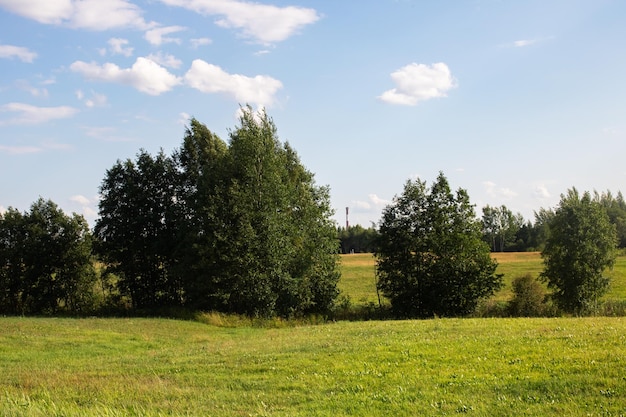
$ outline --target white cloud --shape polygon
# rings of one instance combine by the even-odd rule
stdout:
[[[0,0],[0,7],[4,8],[14,13],[30,19],[36,20],[41,23],[52,24],[59,24],[70,19],[73,13],[73,2],[70,0],[59,0],[55,1],[47,0],[22,0],[18,1],[12,0]]]
[[[191,115],[185,112],[181,112],[179,115],[178,123],[182,125],[186,126],[191,118]]]
[[[90,199],[82,195],[75,195],[68,198],[72,203],[76,203],[80,207],[82,215],[89,221],[95,220],[97,216],[97,212],[95,208],[98,204],[99,198]]]
[[[6,213],[7,209],[4,206],[0,205],[0,215],[4,215],[2,214]]]
[[[0,107],[0,112],[9,112],[18,114],[15,117],[4,120],[0,120],[0,125],[19,124],[33,124],[44,123],[52,120],[72,117],[72,116],[78,112],[78,109],[68,106],[48,107],[39,107],[26,104],[12,102],[4,105]]]
[[[37,153],[42,152],[46,150],[66,150],[71,149],[71,145],[58,143],[48,141],[44,141],[44,142],[37,146],[31,145],[15,145],[11,146],[7,145],[0,145],[0,153],[5,153],[11,155],[20,155]]]
[[[33,62],[38,55],[34,52],[30,51],[28,48],[11,45],[4,45],[0,44],[0,58],[10,58],[8,59],[16,58],[24,62],[29,63]]]
[[[448,91],[457,85],[448,67],[445,63],[435,63],[430,66],[423,64],[412,63],[399,69],[390,75],[397,87],[386,91],[378,98],[388,103],[404,105],[416,105],[418,102],[440,97],[446,97]]]
[[[93,92],[92,93],[91,98],[86,99],[84,103],[87,107],[91,108],[96,107],[101,107],[106,105],[107,103],[107,99],[106,95],[100,94]]]
[[[486,181],[482,183],[484,184],[486,194],[490,197],[495,198],[509,200],[519,195],[514,191],[506,187],[502,187],[498,188],[496,183],[490,181]]]
[[[185,82],[193,88],[205,93],[221,93],[230,96],[243,105],[245,103],[253,104],[262,107],[271,105],[274,101],[276,92],[283,87],[280,81],[268,76],[260,75],[253,77],[237,74],[230,74],[226,72],[219,67],[208,63],[202,60],[196,59],[189,70],[185,75]]]
[[[236,0],[160,0],[166,4],[186,8],[203,15],[212,15],[221,16],[215,23],[221,27],[239,29],[244,37],[261,43],[268,44],[285,40],[294,34],[301,28],[319,20],[320,16],[314,9],[292,6],[282,7]]]
[[[116,65],[111,63],[107,63],[100,65],[93,62],[89,63],[81,61],[77,61],[70,65],[70,69],[82,75],[86,78],[91,80],[118,83],[131,86],[141,92],[151,95],[159,95],[170,90],[181,83],[181,79],[170,73],[163,67],[151,60],[143,57],[139,57],[131,68],[123,69]]]
[[[383,207],[388,205],[392,202],[391,201],[380,198],[378,195],[374,194],[369,194],[368,196],[370,201],[377,207]]]
[[[170,26],[166,27],[162,27],[156,28],[149,30],[145,33],[144,37],[150,44],[158,46],[164,43],[175,43],[180,44],[181,42],[179,38],[175,38],[167,37],[165,35],[182,31],[187,29],[185,27],[179,26]]]
[[[134,48],[126,46],[130,43],[127,39],[117,38],[111,38],[108,42],[110,49],[113,54],[120,54],[128,57],[132,56]]]
[[[548,190],[546,186],[544,184],[540,184],[535,187],[534,193],[533,193],[536,198],[542,199],[546,199],[551,197],[551,195]]]
[[[43,151],[43,148],[34,146],[12,146],[0,145],[0,152],[6,153],[11,155],[26,154],[37,153]]]
[[[172,55],[168,54],[164,54],[160,51],[155,54],[149,54],[146,58],[151,60],[162,66],[177,69],[182,65],[182,61],[178,59]]]
[[[29,92],[32,96],[37,97],[42,97],[46,98],[50,95],[49,94],[48,90],[45,88],[38,88],[31,85],[27,81],[23,80],[18,80],[16,83],[17,87],[22,90]]]
[[[82,195],[75,195],[71,197],[70,196],[70,201],[75,202],[77,203],[85,206],[90,204],[91,203],[89,199]]]
[[[86,135],[95,139],[107,142],[130,142],[134,140],[131,138],[122,136],[118,134],[116,128],[112,127],[105,126],[99,127],[87,126],[82,128]]]
[[[197,47],[208,45],[212,43],[212,40],[209,38],[204,37],[206,38],[194,38],[190,40],[191,43],[193,48],[199,48]]]
[[[368,201],[355,201],[351,204],[359,211],[363,211],[380,210],[390,204],[391,204],[391,201],[381,198],[376,194],[372,193],[368,195]]]
[[[518,40],[513,42],[513,46],[516,47],[523,47],[528,46],[534,44],[538,42],[538,40],[534,39],[532,40]]]
[[[140,8],[127,0],[18,0],[0,0],[0,7],[23,17],[45,24],[61,25],[76,28],[95,30],[106,30],[127,27],[142,29],[148,29],[155,24],[145,22],[142,16],[142,12]]]
[[[506,43],[501,45],[501,47],[508,48],[522,48],[530,46],[548,41],[555,38],[552,36],[546,36],[548,37],[543,37],[528,39],[520,39],[512,42]]]

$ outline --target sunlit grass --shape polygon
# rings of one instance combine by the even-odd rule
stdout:
[[[378,303],[376,288],[375,260],[372,254],[367,253],[361,254],[348,254],[340,256],[341,268],[341,278],[339,282],[339,288],[342,294],[349,296],[352,303],[356,305],[364,305],[370,303]]]
[[[341,255],[342,277],[340,283],[340,288],[343,293],[348,294],[355,305],[364,304],[371,302],[377,303],[375,268],[375,258],[370,254]],[[534,277],[538,277],[543,269],[542,259],[539,252],[515,252],[511,253],[495,253],[491,255],[498,261],[498,267],[496,272],[504,275],[504,287],[493,296],[494,301],[504,302],[509,300],[512,296],[511,283],[515,278],[529,273]],[[607,300],[626,300],[626,255],[620,255],[617,259],[615,266],[605,273],[612,279],[611,287],[603,299]]]
[[[345,322],[283,328],[217,327],[198,322],[151,319],[70,319],[0,318],[0,416],[275,416],[433,416],[466,414],[477,416],[572,416],[623,415],[626,411],[626,382],[623,375],[626,320],[619,318],[551,319],[444,319],[420,321]]]

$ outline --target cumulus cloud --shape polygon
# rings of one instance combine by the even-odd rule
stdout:
[[[185,112],[180,112],[179,115],[178,124],[185,126],[187,125],[189,121],[192,117],[191,115]]]
[[[508,200],[513,198],[519,195],[514,191],[509,188],[505,187],[498,187],[497,184],[491,181],[486,181],[482,183],[484,184],[486,194],[491,197],[496,198]]]
[[[80,195],[75,195],[71,197],[70,196],[70,201],[75,202],[82,205],[88,205],[91,203],[90,201],[87,197]]]
[[[110,49],[113,54],[118,54],[123,55],[128,57],[132,56],[134,48],[126,46],[130,43],[127,39],[117,38],[111,38],[108,42]]]
[[[193,88],[205,93],[219,93],[227,95],[233,98],[240,103],[247,103],[254,104],[261,107],[268,106],[274,102],[277,91],[283,87],[280,81],[268,76],[258,75],[253,77],[237,74],[229,74],[218,66],[211,64],[197,58],[193,62],[191,67],[184,77],[186,84]]]
[[[46,24],[61,25],[70,27],[94,30],[106,30],[127,27],[142,29],[148,29],[155,24],[145,22],[142,16],[142,12],[139,7],[127,0],[29,0],[0,0],[0,7],[20,16]]]
[[[95,208],[98,202],[98,198],[90,199],[82,195],[74,195],[69,198],[69,200],[79,206],[81,210],[81,214],[89,221],[93,221],[97,216],[97,212]]]
[[[207,37],[203,38],[194,38],[190,40],[191,44],[193,48],[197,48],[201,46],[205,46],[211,44],[212,42],[213,41],[209,38],[205,38]]]
[[[86,98],[82,90],[77,90],[75,94],[78,100],[83,101],[84,105],[89,108],[96,107],[100,107],[106,105],[107,99],[106,95],[96,93],[92,91],[90,98]]]
[[[551,193],[550,195],[548,188],[543,184],[541,184],[536,186],[533,193],[536,198],[542,199],[546,199],[551,197]]]
[[[155,54],[151,54],[146,57],[153,61],[162,66],[177,69],[182,65],[182,61],[170,54],[164,54],[160,51]]]
[[[202,15],[219,16],[215,23],[219,26],[239,30],[243,37],[265,44],[269,44],[285,40],[297,32],[303,27],[313,23],[320,19],[320,15],[313,9],[293,6],[282,7],[236,0],[160,0],[166,4],[186,8]]]
[[[413,106],[417,104],[418,102],[440,97],[446,97],[448,91],[457,85],[455,80],[452,76],[449,67],[444,63],[436,63],[431,65],[412,63],[399,69],[390,75],[396,86],[395,88],[385,91],[379,98],[387,103]]]
[[[369,211],[374,209],[379,210],[392,203],[391,201],[381,198],[376,194],[372,193],[368,195],[368,201],[354,201],[353,204],[356,209],[360,211]]]
[[[181,42],[179,38],[175,38],[164,36],[166,35],[186,30],[186,28],[181,26],[170,26],[166,27],[162,27],[156,28],[149,30],[145,33],[144,37],[147,41],[153,45],[159,46],[164,43],[175,43],[180,44]]]
[[[12,124],[35,124],[44,123],[53,120],[67,118],[71,117],[77,113],[78,109],[68,106],[46,107],[38,107],[23,103],[18,103],[14,102],[0,106],[0,113],[11,113],[15,114],[14,117],[0,121],[0,126]]]
[[[38,55],[34,52],[30,51],[28,48],[11,45],[6,45],[0,44],[0,58],[6,58],[10,59],[17,58],[23,62],[32,63]]]
[[[123,69],[112,63],[106,63],[102,65],[93,62],[89,63],[81,61],[77,61],[70,65],[70,69],[82,75],[89,80],[117,83],[131,86],[141,92],[151,95],[159,95],[170,90],[181,83],[181,79],[170,73],[163,67],[151,60],[143,57],[139,57],[131,68]]]

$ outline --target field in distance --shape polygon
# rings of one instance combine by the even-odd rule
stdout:
[[[342,293],[349,296],[352,303],[356,305],[364,305],[370,303],[378,304],[378,298],[376,290],[375,259],[372,254],[353,254],[341,255],[341,266],[342,276],[339,286]],[[491,254],[498,262],[497,273],[504,274],[504,287],[493,298],[497,301],[508,301],[511,297],[511,283],[514,278],[529,273],[536,278],[543,269],[542,259],[539,252],[506,252]],[[626,300],[626,255],[620,255],[617,259],[615,266],[611,271],[607,271],[607,275],[612,278],[611,288],[604,298],[606,300]]]
[[[101,319],[9,318],[0,318],[0,416],[279,416],[436,416],[466,414],[474,416],[617,416],[626,414],[626,381],[624,377],[624,338],[626,322],[623,318],[454,319],[447,320],[342,322],[283,328],[217,327],[199,322],[158,319]]]

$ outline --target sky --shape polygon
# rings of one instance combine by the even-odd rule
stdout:
[[[193,116],[226,141],[238,122],[239,107],[248,104],[272,117],[281,141],[290,143],[320,185],[328,185],[337,223],[345,226],[347,206],[350,224],[368,226],[379,223],[382,209],[401,193],[406,181],[418,178],[431,184],[442,171],[453,189],[465,188],[479,216],[484,205],[504,206],[532,221],[539,208],[556,208],[562,193],[575,186],[579,191],[626,191],[626,0],[457,0],[453,1],[383,0],[255,0],[0,0],[0,213],[11,206],[25,212],[40,197],[54,201],[67,213],[82,213],[93,226],[98,216],[99,185],[117,160],[134,159],[140,149],[170,153],[181,145],[188,119]]]

